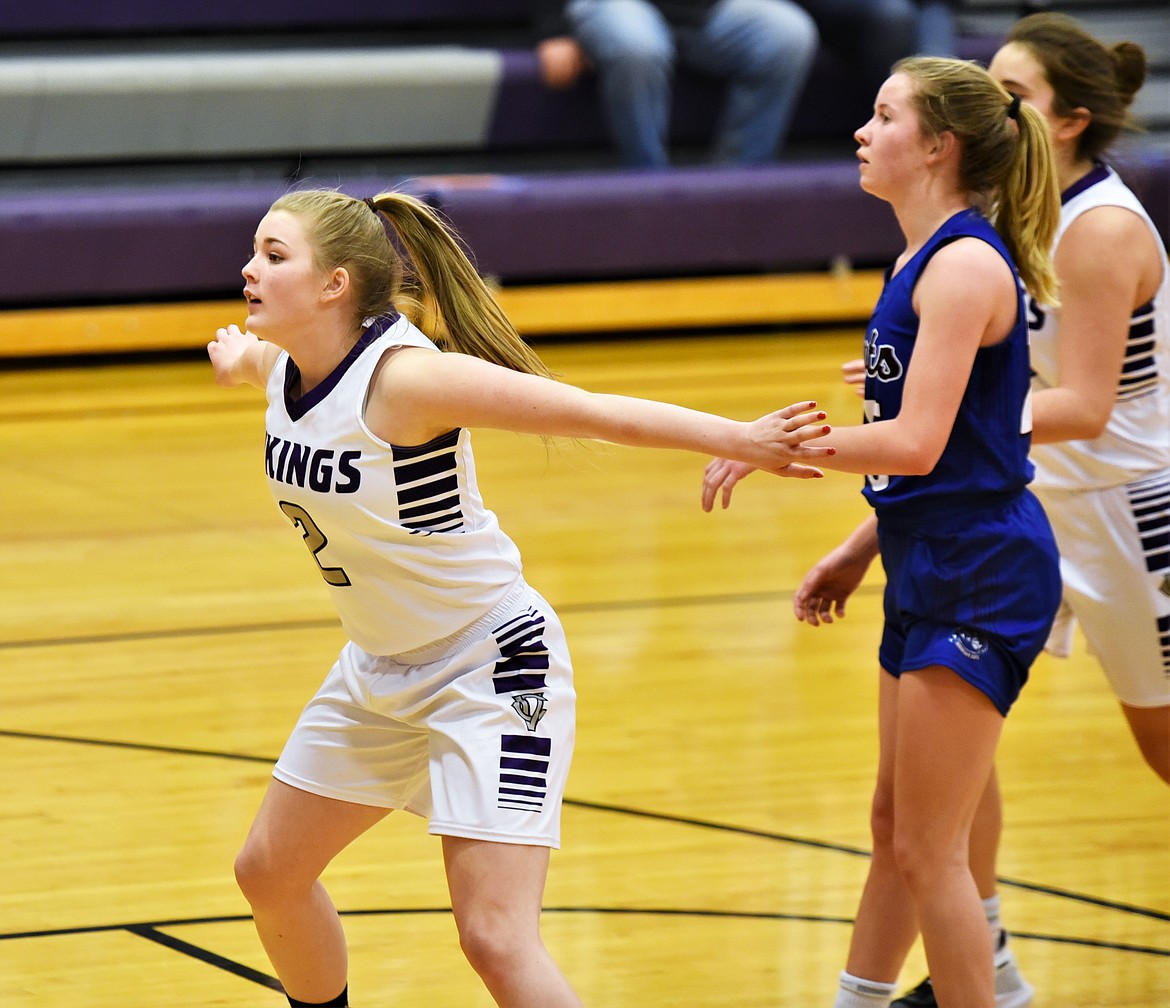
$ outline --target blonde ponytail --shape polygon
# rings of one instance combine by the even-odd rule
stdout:
[[[549,369],[523,341],[468,258],[452,229],[425,202],[404,193],[386,192],[374,198],[358,199],[334,190],[296,190],[276,200],[271,209],[290,212],[301,220],[311,245],[316,267],[327,271],[343,265],[349,272],[354,292],[355,329],[363,319],[397,309],[416,321],[441,348],[469,354],[517,371],[551,377]],[[383,224],[388,219],[407,255],[406,264],[392,244]]]
[[[1022,103],[1016,113],[1019,138],[1008,174],[999,190],[999,196],[993,211],[993,220],[1015,262],[1021,278],[1029,292],[1040,303],[1050,306],[1059,305],[1059,286],[1052,260],[1052,250],[1060,220],[1060,192],[1049,128],[1045,118],[1029,104]]]
[[[975,62],[933,57],[913,57],[897,62],[893,72],[906,74],[911,80],[915,105],[924,134],[932,137],[950,131],[960,143],[959,184],[988,208],[988,216],[1003,239],[1029,292],[1044,304],[1058,305],[1058,285],[1050,256],[1059,221],[1060,191],[1050,133],[1045,119],[1029,105],[1021,103]]]
[[[370,201],[390,222],[409,256],[419,287],[417,296],[422,310],[432,318],[432,331],[439,345],[492,362],[516,371],[551,377],[551,372],[522,339],[471,262],[455,234],[433,209],[417,198],[403,193],[385,192]]]

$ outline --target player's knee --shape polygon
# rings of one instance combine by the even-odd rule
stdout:
[[[502,920],[491,914],[468,914],[457,920],[460,948],[473,969],[482,977],[508,975],[520,960],[528,957],[529,950],[525,937],[528,930],[512,926],[511,922]]]
[[[246,844],[237,855],[234,865],[234,873],[237,884],[242,893],[252,906],[275,903],[287,895],[290,881],[287,874],[282,872],[267,853],[255,845]]]
[[[818,44],[818,33],[811,16],[802,19],[786,20],[776,24],[765,22],[758,25],[749,43],[741,54],[740,71],[753,77],[772,78],[787,81],[795,74],[802,74],[815,57]]]
[[[873,798],[870,813],[870,827],[875,853],[880,850],[884,852],[892,853],[894,844],[895,826],[894,808],[892,796],[880,791]]]
[[[904,829],[900,826],[895,829],[892,843],[893,857],[899,876],[910,892],[917,894],[929,894],[936,891],[944,878],[968,872],[965,844],[957,842],[951,842],[927,829],[919,830]]]

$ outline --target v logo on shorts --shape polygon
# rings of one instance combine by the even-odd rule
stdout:
[[[544,693],[525,693],[514,695],[511,700],[511,705],[516,712],[524,721],[529,731],[535,732],[547,709],[547,702]]]

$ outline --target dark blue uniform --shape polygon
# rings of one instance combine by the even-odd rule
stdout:
[[[1033,472],[1028,456],[1030,442],[1028,333],[1021,286],[1016,324],[1003,342],[978,350],[948,442],[932,473],[922,476],[867,476],[863,492],[877,514],[881,556],[886,570],[885,625],[880,651],[881,666],[895,675],[933,665],[947,666],[985,693],[1005,715],[1015,700],[1049,633],[1060,599],[1058,555],[1049,524],[1040,505],[1027,488]],[[917,337],[919,321],[911,301],[917,281],[933,255],[951,241],[971,235],[992,245],[1017,274],[1009,254],[992,225],[974,209],[953,215],[898,273],[888,278],[869,325],[866,340],[866,422],[881,422],[899,415],[905,376]],[[953,380],[943,373],[937,381]]]

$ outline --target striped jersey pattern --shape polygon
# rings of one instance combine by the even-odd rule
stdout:
[[[1155,354],[1156,347],[1154,313],[1155,304],[1152,300],[1133,311],[1125,351],[1125,355],[1118,390],[1118,401],[1133,399],[1151,392],[1157,387],[1158,377]]]
[[[494,632],[502,656],[493,670],[493,681],[496,694],[542,690],[546,684],[546,673],[550,666],[549,652],[543,638],[545,624],[544,617],[532,607],[518,613]]]
[[[456,452],[460,433],[457,428],[422,446],[393,449],[395,482],[397,487],[400,522],[404,527],[421,532],[456,532],[465,527],[459,492]]]

